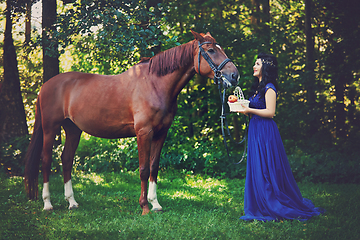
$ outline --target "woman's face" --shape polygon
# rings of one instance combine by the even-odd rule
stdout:
[[[253,75],[254,76],[259,78],[259,81],[261,81],[262,73],[261,74],[262,63],[261,59],[257,59],[253,67],[254,72]]]

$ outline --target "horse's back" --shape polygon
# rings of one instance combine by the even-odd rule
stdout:
[[[122,86],[127,84],[120,82],[124,80],[118,75],[103,75],[75,72],[70,72],[57,75],[45,83],[42,88],[39,95],[42,111],[47,119],[55,124],[57,124],[68,118],[82,130],[98,137],[111,138],[125,137],[134,135],[133,126],[133,118],[131,106],[131,91],[126,91]]]

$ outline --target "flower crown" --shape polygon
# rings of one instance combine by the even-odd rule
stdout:
[[[274,67],[276,67],[276,65],[272,62],[274,61],[272,61],[261,59],[262,63],[264,64],[264,63]]]

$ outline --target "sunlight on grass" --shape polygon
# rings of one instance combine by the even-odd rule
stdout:
[[[323,198],[328,197],[329,197],[332,195],[329,193],[324,191],[322,192],[321,192],[315,195],[318,197],[325,197]],[[336,193],[335,195],[337,195]]]
[[[161,188],[159,188],[158,195],[161,196],[166,196],[171,199],[188,200],[192,203],[197,204],[205,202],[215,207],[225,207],[230,209],[237,210],[243,206],[242,203],[237,202],[242,198],[242,188],[240,187],[237,188],[237,184],[229,185],[226,180],[222,179],[210,178],[206,176],[197,175],[189,174],[184,174],[183,176],[179,176],[171,181],[171,183],[167,182],[165,176],[165,180],[159,183],[163,184],[167,186],[170,184],[174,187],[178,186],[178,190],[177,188],[176,191],[165,191]],[[233,182],[241,182],[236,180]],[[232,189],[235,188],[236,190]]]
[[[85,182],[87,183],[92,182],[96,184],[97,185],[98,185],[104,182],[103,176],[102,178],[99,174],[93,173],[82,173],[80,178],[80,176],[77,177],[83,181],[81,182]],[[81,172],[77,173],[80,174],[80,173]]]
[[[204,179],[194,179],[194,177],[189,176],[185,179],[187,180],[187,184],[192,187],[205,189],[209,191],[212,189],[217,188],[217,190],[221,192],[221,191],[225,189],[225,183],[220,180],[210,178]]]
[[[158,190],[158,198],[165,211],[161,214],[153,213],[143,217],[138,202],[140,188],[138,172],[106,173],[101,174],[76,172],[74,179],[74,191],[76,198],[80,205],[78,210],[67,210],[68,205],[63,196],[63,183],[61,175],[52,175],[52,200],[54,207],[53,211],[42,211],[42,201],[28,201],[25,195],[22,177],[7,178],[0,175],[0,239],[246,239],[359,239],[360,234],[358,214],[360,189],[358,185],[314,184],[299,184],[303,194],[316,202],[318,206],[328,210],[325,214],[305,222],[289,221],[269,222],[265,223],[257,221],[248,222],[238,220],[243,213],[243,199],[244,179],[219,179],[193,174],[171,172],[162,174]]]
[[[172,199],[178,198],[185,199],[189,199],[194,200],[200,197],[195,195],[194,195],[188,192],[182,191],[177,191],[173,194],[165,194],[163,195],[167,195]]]
[[[23,181],[24,179],[23,177],[19,176],[13,176],[9,178],[9,183],[14,185],[18,183]]]

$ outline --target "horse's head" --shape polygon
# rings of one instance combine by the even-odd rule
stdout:
[[[201,75],[206,77],[213,78],[216,84],[218,84],[220,80],[225,88],[237,85],[239,77],[238,71],[236,67],[227,56],[224,51],[216,41],[210,34],[209,32],[206,34],[200,34],[195,32],[191,30],[192,34],[193,34],[195,39],[198,43],[198,51],[195,53],[199,56],[194,60],[195,71]]]

